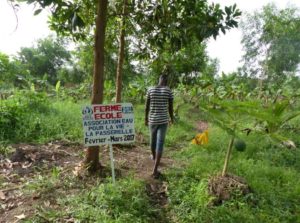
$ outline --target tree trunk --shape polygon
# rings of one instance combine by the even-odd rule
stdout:
[[[100,104],[103,102],[104,80],[104,52],[105,34],[106,22],[107,12],[108,0],[98,0],[97,11],[96,25],[95,34],[94,57],[93,85],[92,99],[91,104]],[[85,160],[85,164],[90,172],[94,172],[101,166],[99,160],[99,146],[92,146],[87,149]]]
[[[125,17],[126,11],[127,0],[124,0],[123,5],[122,16],[121,27],[119,43],[118,62],[117,66],[116,81],[116,103],[120,103],[121,102],[122,86],[123,65],[124,61],[124,57],[125,41],[125,25],[126,21]]]
[[[227,152],[225,160],[223,169],[222,174],[223,177],[226,175],[229,161],[230,159],[230,157],[232,150],[234,140],[234,136],[233,135],[228,146]]]

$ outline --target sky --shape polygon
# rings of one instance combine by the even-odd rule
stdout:
[[[215,41],[213,38],[209,39],[207,50],[211,58],[217,58],[220,64],[219,73],[223,72],[227,73],[235,71],[237,67],[241,66],[241,60],[243,53],[243,49],[241,44],[242,34],[241,30],[238,28],[229,30],[225,35],[221,34]],[[300,8],[300,0],[250,0],[207,0],[210,2],[219,3],[221,6],[237,4],[237,6],[242,12],[246,12],[250,13],[261,9],[265,5],[269,3],[275,3],[278,8],[282,9],[287,6],[292,5]]]
[[[47,20],[47,13],[43,12],[36,16],[33,15],[34,11],[35,11],[33,6],[29,6],[26,4],[19,4],[22,6],[16,12],[18,19],[17,21],[14,11],[10,5],[9,5],[7,0],[0,0],[0,51],[9,55],[14,54],[22,47],[31,47],[36,40],[48,36],[51,32],[48,27]]]
[[[54,32],[49,30],[47,22],[47,13],[43,12],[36,16],[33,15],[34,11],[34,7],[31,5],[21,4],[21,6],[17,12],[18,20],[16,18],[13,10],[6,0],[0,0],[0,51],[9,55],[14,55],[22,47],[31,47],[37,39],[43,38]],[[236,70],[240,63],[241,57],[243,53],[241,42],[242,33],[240,29],[236,28],[227,32],[226,35],[221,34],[216,40],[212,38],[208,40],[208,45],[207,50],[210,57],[218,59],[220,64],[219,69],[219,73],[223,72],[228,73]],[[300,0],[250,0],[252,1],[244,0],[208,0],[208,2],[212,2],[219,3],[223,7],[226,5],[232,5],[236,3],[239,9],[243,11],[250,12],[261,9],[261,7],[269,3],[274,2],[278,8],[283,8],[290,4],[300,8]]]

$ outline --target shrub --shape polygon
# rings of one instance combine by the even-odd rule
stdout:
[[[31,91],[16,91],[14,95],[9,97],[8,99],[2,101],[0,105],[0,141],[9,140],[14,140],[19,138],[23,138],[31,132],[38,131],[40,124],[40,120],[35,117],[35,113],[44,113],[50,110],[49,102],[45,93],[39,93]]]

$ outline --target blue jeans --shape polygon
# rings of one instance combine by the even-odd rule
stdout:
[[[164,143],[168,125],[167,123],[165,124],[151,124],[149,125],[150,135],[150,146],[152,151],[156,151],[156,153],[162,153],[163,151]]]

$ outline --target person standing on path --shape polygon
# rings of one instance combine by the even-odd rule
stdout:
[[[152,174],[153,178],[158,178],[160,174],[158,170],[163,151],[165,138],[169,121],[170,122],[173,123],[174,119],[173,112],[173,93],[167,85],[168,80],[166,75],[160,75],[158,86],[150,87],[148,90],[146,95],[145,118],[145,125],[149,126],[150,136],[150,145],[152,153],[152,159],[155,161]],[[170,116],[170,121],[168,120]]]

